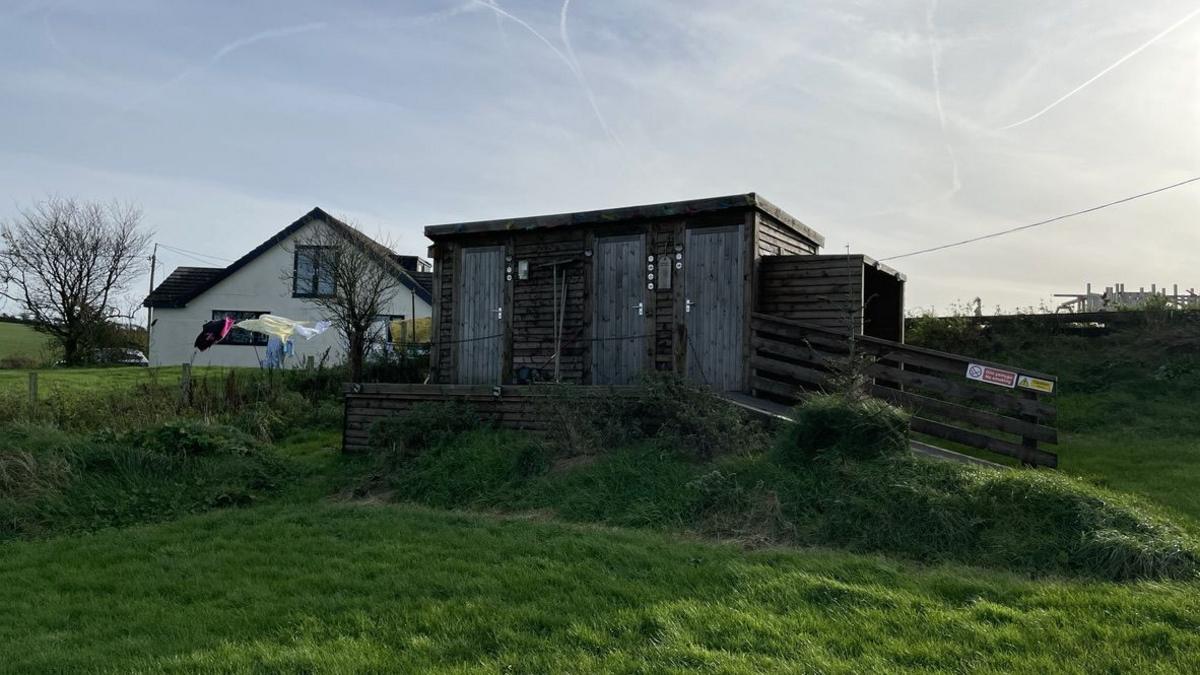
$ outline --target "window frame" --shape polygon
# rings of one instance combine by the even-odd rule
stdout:
[[[310,245],[296,245],[293,254],[292,297],[297,298],[330,298],[336,296],[336,283],[330,279],[332,287],[329,293],[320,294],[321,274],[321,260],[324,255],[336,255],[336,248],[332,246]],[[304,281],[311,286],[312,292],[301,292],[300,287],[301,278],[299,274],[299,261],[302,253],[310,254],[315,253],[312,257],[312,278]]]
[[[225,337],[215,344],[220,346],[253,347],[265,347],[270,337],[265,334],[254,331],[248,331],[238,328],[233,328]],[[217,320],[230,316],[234,317],[235,322],[248,319],[257,318],[265,314],[270,314],[269,310],[264,311],[252,310],[225,310],[215,309],[211,311],[212,320]],[[248,341],[242,342],[229,342],[228,340],[235,335],[235,331],[246,333],[250,336]]]

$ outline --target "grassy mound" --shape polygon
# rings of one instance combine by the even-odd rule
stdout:
[[[0,438],[0,539],[90,530],[135,523],[165,520],[217,507],[251,505],[276,489],[283,472],[282,464],[263,451],[254,439],[235,429],[187,421],[171,423],[130,434],[75,434],[39,427],[9,427]]]
[[[750,543],[834,546],[856,551],[894,554],[925,562],[951,561],[1038,574],[1071,574],[1111,580],[1195,578],[1200,570],[1200,552],[1185,532],[1144,504],[1072,478],[1051,472],[1003,471],[917,459],[893,452],[868,452],[858,446],[863,439],[896,444],[896,415],[873,404],[838,412],[828,400],[798,414],[802,423],[788,430],[776,447],[698,461],[693,451],[655,437],[592,456],[563,459],[549,445],[513,432],[479,430],[444,438],[421,452],[390,461],[372,481],[376,489],[382,484],[395,498],[439,507],[547,511],[568,520],[691,532]],[[828,436],[830,420],[839,420],[852,431],[847,440]]]

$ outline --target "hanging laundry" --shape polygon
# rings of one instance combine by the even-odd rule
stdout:
[[[201,333],[195,338],[194,347],[200,351],[204,351],[216,344],[226,337],[234,325],[234,319],[228,316],[221,319],[217,319],[203,324]]]
[[[309,340],[325,332],[333,324],[329,321],[318,321],[312,328],[304,325],[298,324],[295,329],[295,333],[304,339]]]
[[[265,355],[261,363],[262,366],[268,368],[279,368],[283,366],[285,354],[285,344],[278,336],[272,335],[269,338],[266,346]]]
[[[301,322],[279,316],[268,314],[264,314],[255,319],[244,320],[237,323],[235,327],[272,336],[278,336],[281,341],[286,341],[296,334],[308,340],[325,331],[331,324],[327,321],[322,321],[311,327],[305,324],[312,322]]]

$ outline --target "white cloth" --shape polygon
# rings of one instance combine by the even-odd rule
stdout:
[[[300,324],[295,327],[295,333],[299,336],[307,340],[323,333],[332,325],[330,321],[319,321],[314,326],[310,327]]]
[[[255,319],[244,320],[236,323],[235,327],[250,331],[278,337],[282,342],[286,342],[294,335],[299,335],[307,340],[322,333],[330,327],[331,323],[327,321],[317,322],[315,326],[308,326],[311,322],[301,322],[275,315],[265,314]]]

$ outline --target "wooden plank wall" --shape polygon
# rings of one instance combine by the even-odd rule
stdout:
[[[539,372],[539,377],[547,381],[553,379],[555,344],[555,305],[554,269],[549,263],[560,261],[558,301],[562,302],[562,276],[566,275],[566,303],[563,323],[561,368],[560,374],[564,382],[582,382],[590,355],[588,339],[589,319],[585,298],[590,286],[586,280],[591,273],[591,262],[584,254],[587,247],[584,230],[579,229],[513,234],[514,266],[525,260],[529,265],[529,279],[520,280],[514,271],[513,291],[512,354],[514,376],[524,367]]]
[[[433,381],[448,383],[453,376],[456,359],[456,350],[452,343],[454,328],[454,310],[455,302],[454,283],[457,276],[457,266],[458,248],[454,243],[439,243],[434,248],[434,278],[435,290],[434,324],[431,333],[434,344],[431,351],[431,377]]]
[[[757,228],[757,256],[772,256],[809,255],[817,253],[817,245],[790,229],[784,226],[776,219],[759,211],[756,216]]]
[[[655,284],[655,289],[651,295],[650,311],[654,334],[653,343],[649,346],[653,351],[653,368],[658,371],[671,372],[675,370],[674,354],[676,334],[675,326],[676,322],[674,311],[676,294],[682,287],[682,270],[674,270],[676,252],[675,247],[677,230],[682,230],[682,222],[673,221],[655,224],[651,229],[648,242],[649,252],[656,256],[656,278],[661,282]],[[658,269],[657,258],[662,255],[667,255],[670,264],[671,284],[670,288],[663,288],[661,281],[663,270]]]
[[[782,318],[804,321],[831,328],[844,330],[853,317],[857,333],[862,331],[862,312],[864,269],[863,257],[859,255],[783,255],[764,257],[759,261],[758,301],[756,311]]]
[[[559,403],[616,396],[635,395],[638,387],[630,386],[564,388],[550,385],[492,387],[484,385],[357,384],[348,384],[345,389],[344,408],[343,450],[347,452],[361,452],[369,450],[370,428],[381,419],[401,414],[421,402],[458,402],[468,404],[487,422],[501,427],[538,433],[544,432],[555,423],[553,403],[557,396]]]

